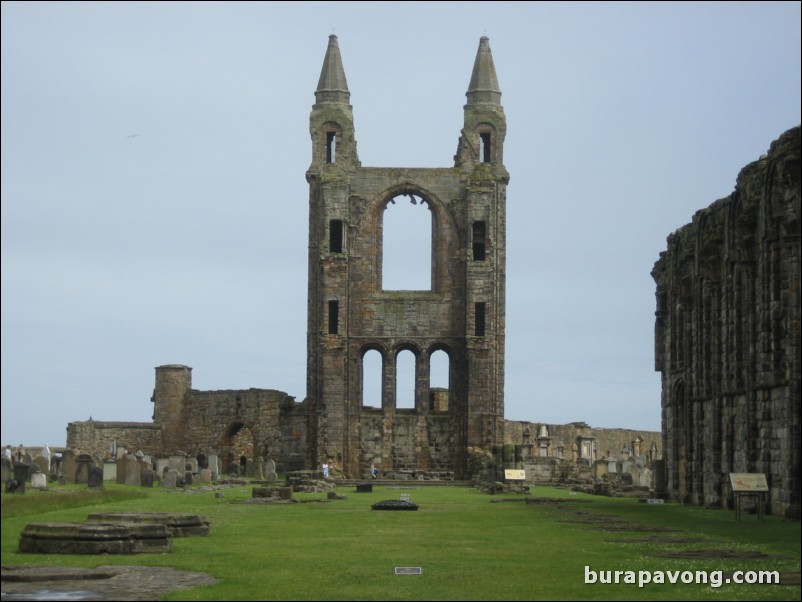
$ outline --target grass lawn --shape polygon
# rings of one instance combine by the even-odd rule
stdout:
[[[470,488],[420,487],[405,488],[374,487],[373,493],[356,493],[353,486],[339,489],[348,499],[287,505],[249,504],[251,486],[240,486],[223,490],[224,497],[216,498],[212,492],[150,490],[108,484],[103,494],[123,497],[103,502],[96,496],[79,501],[77,493],[37,492],[18,496],[2,495],[2,565],[39,564],[93,567],[104,565],[162,566],[211,573],[220,583],[169,595],[168,600],[729,600],[800,600],[800,586],[674,583],[629,584],[622,573],[619,584],[585,583],[585,573],[599,577],[599,571],[664,571],[721,571],[724,580],[737,571],[800,572],[800,523],[769,516],[761,523],[751,514],[736,523],[733,512],[583,495],[544,487],[533,487],[531,497],[564,498],[565,504],[525,504],[523,495],[489,496]],[[211,536],[173,539],[173,553],[160,555],[96,556],[18,554],[19,532],[30,522],[84,520],[90,512],[185,512],[205,515],[211,520]],[[373,502],[398,498],[404,492],[421,507],[417,512],[371,510]],[[609,525],[588,520],[603,520],[673,528],[677,532],[645,532],[598,530]],[[700,559],[654,557],[660,553],[703,549],[715,554]],[[395,575],[394,567],[421,567],[422,575]],[[723,551],[766,555],[758,558],[721,558]],[[295,494],[302,501],[324,500],[326,494]],[[701,538],[694,543],[669,543],[666,538]],[[627,543],[609,541],[655,537],[658,541]],[[70,503],[88,504],[68,508],[52,501],[55,497]],[[147,490],[147,498],[126,499],[126,492],[138,495]]]

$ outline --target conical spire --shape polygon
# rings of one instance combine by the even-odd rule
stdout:
[[[338,44],[337,36],[333,34],[329,36],[329,42],[325,56],[317,89],[315,93],[317,103],[326,102],[336,102],[348,104],[350,100],[350,96]]]
[[[476,104],[483,103],[500,104],[501,93],[498,82],[490,48],[488,37],[482,35],[475,60],[468,91],[466,93],[468,104]]]

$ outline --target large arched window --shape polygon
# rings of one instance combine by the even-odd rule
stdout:
[[[383,370],[383,358],[379,351],[373,349],[365,352],[362,359],[362,407],[382,408]]]
[[[442,350],[437,350],[431,354],[429,366],[429,386],[431,398],[432,411],[446,411],[448,408],[450,381],[449,377],[450,373],[450,359],[446,351]]]
[[[383,211],[382,220],[382,290],[432,290],[432,214],[428,203],[420,194],[404,193],[391,199]]]
[[[415,394],[416,376],[415,372],[416,360],[415,354],[411,351],[407,350],[401,350],[396,357],[396,409],[415,409]]]

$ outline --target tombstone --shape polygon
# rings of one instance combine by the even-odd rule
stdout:
[[[185,472],[190,472],[196,475],[199,471],[199,467],[198,462],[196,458],[187,457],[185,463]]]
[[[87,485],[89,489],[99,489],[103,488],[104,484],[105,472],[104,468],[94,466],[90,466],[88,474],[88,480]]]
[[[263,480],[265,478],[264,473],[263,459],[260,457],[255,459],[254,463],[255,465],[255,478]]]
[[[172,470],[176,470],[179,474],[183,474],[186,469],[186,455],[172,455],[168,457],[169,468]]]
[[[268,482],[274,482],[277,480],[276,465],[274,460],[269,458],[265,464],[265,477]]]
[[[63,452],[61,464],[61,472],[59,476],[64,476],[67,484],[75,484],[76,466],[77,468],[75,453],[68,449],[67,451]]]
[[[39,489],[43,490],[46,489],[47,479],[45,473],[41,472],[37,472],[31,475],[31,489]]]
[[[33,459],[33,465],[37,468],[39,473],[40,472],[45,475],[49,474],[49,460],[41,456],[37,456],[37,457]]]
[[[150,469],[145,469],[140,472],[140,485],[143,487],[153,487],[155,475],[154,471]]]
[[[215,454],[209,454],[207,457],[207,461],[208,467],[211,471],[212,475],[211,477],[214,482],[219,478],[220,473],[222,472],[219,457]]]
[[[184,484],[187,485],[192,485],[193,483],[193,473],[190,471],[186,471],[184,474]]]
[[[623,472],[620,477],[622,485],[627,486],[632,485],[633,483],[633,479],[632,474],[628,472]]]
[[[104,481],[116,481],[117,475],[117,462],[114,460],[106,460],[103,465],[103,477]]]
[[[356,485],[356,492],[366,493],[370,493],[372,492],[373,484],[371,483],[361,483]]]
[[[75,484],[87,484],[88,480],[89,468],[95,465],[91,456],[87,454],[81,454],[76,458],[75,479]]]
[[[168,469],[164,475],[162,482],[162,486],[167,489],[175,489],[177,485],[179,474],[176,470]]]
[[[199,479],[201,484],[210,484],[212,481],[212,471],[208,468],[201,468]]]
[[[260,471],[261,467],[262,466],[251,460],[249,458],[246,462],[245,473],[246,478],[258,479],[264,479]]]
[[[12,474],[11,465],[11,461],[3,455],[0,459],[0,466],[1,480],[3,484],[11,480],[11,472]]]
[[[125,464],[125,477],[124,484],[132,486],[140,486],[140,469],[139,462],[135,456],[129,456],[123,459],[123,463]]]
[[[159,475],[165,475],[165,470],[169,468],[169,458],[157,458],[154,467],[154,471]]]
[[[125,484],[126,480],[127,469],[128,465],[126,457],[119,457],[116,462],[116,484]]]
[[[19,481],[16,479],[11,479],[5,483],[5,492],[13,494],[25,494],[25,481]]]
[[[30,471],[30,467],[28,464],[18,463],[14,463],[13,468],[13,479],[21,483],[23,483],[29,480]]]
[[[239,463],[235,462],[228,463],[227,472],[230,476],[236,477],[240,477],[240,469],[241,467]]]

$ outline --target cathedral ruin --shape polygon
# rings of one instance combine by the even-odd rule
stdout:
[[[767,475],[771,512],[798,518],[800,514],[800,406],[802,399],[800,380],[800,132],[799,126],[783,134],[763,157],[741,169],[733,194],[694,214],[692,222],[668,236],[668,249],[660,255],[652,273],[656,282],[655,369],[662,373],[662,416],[665,464],[668,492],[679,501],[702,505],[731,507],[733,502],[728,473],[762,473]]]
[[[282,472],[315,468],[326,462],[352,478],[359,478],[373,462],[382,473],[403,471],[467,480],[493,459],[513,462],[537,457],[544,478],[571,472],[557,466],[566,463],[588,469],[593,462],[607,457],[605,466],[657,459],[660,434],[616,429],[592,429],[583,423],[560,426],[504,421],[504,366],[506,259],[506,189],[509,177],[503,162],[506,121],[488,37],[481,37],[463,107],[464,120],[452,166],[439,168],[362,167],[358,154],[350,95],[336,35],[328,43],[310,117],[312,160],[306,174],[309,190],[309,233],[307,324],[307,392],[302,403],[282,391],[259,389],[200,392],[192,388],[192,368],[181,364],[156,367],[153,423],[75,422],[69,424],[67,447],[100,459],[122,446],[159,454],[202,449],[230,463],[242,458],[272,458]],[[396,290],[383,279],[384,215],[390,205],[410,202],[419,206],[431,223],[431,266],[423,290]],[[408,407],[398,404],[398,360],[404,354],[414,357],[414,403]],[[367,357],[378,359],[380,391],[366,391],[365,375]],[[447,386],[435,386],[430,377],[435,356],[447,362]]]

